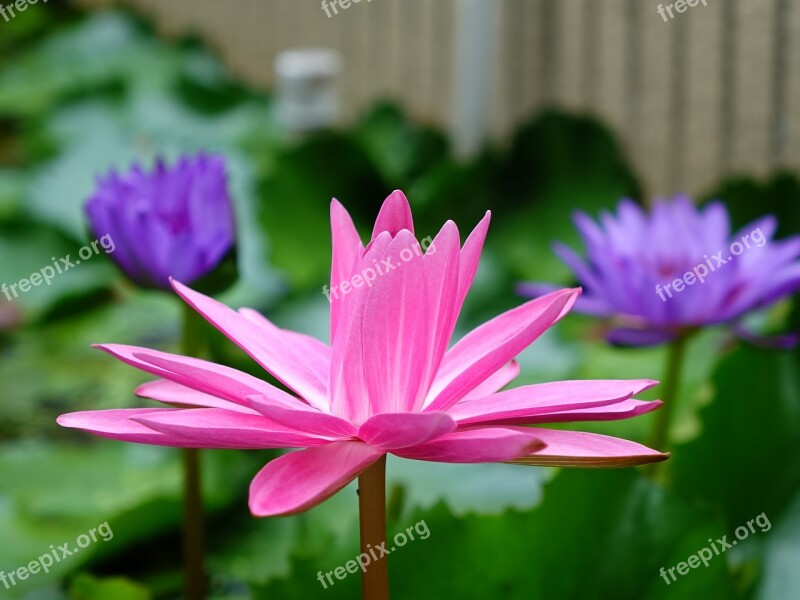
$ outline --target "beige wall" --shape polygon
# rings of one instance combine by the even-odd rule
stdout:
[[[496,0],[497,11],[490,123],[495,138],[505,138],[521,120],[550,104],[599,116],[616,131],[652,195],[684,191],[698,193],[710,187],[726,172],[763,176],[782,166],[800,169],[800,0],[708,0],[664,23],[653,0]],[[326,17],[318,0],[127,0],[168,34],[193,32],[207,39],[236,73],[259,87],[269,88],[272,82],[272,59],[283,48],[308,45],[337,47],[345,56],[344,106],[349,120],[380,96],[400,100],[416,118],[448,127],[453,113],[455,0],[365,0],[332,18]],[[82,0],[82,4],[112,4],[115,0]]]

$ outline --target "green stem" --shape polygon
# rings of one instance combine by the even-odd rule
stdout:
[[[184,587],[186,600],[202,600],[205,596],[205,574],[204,557],[205,537],[201,491],[201,477],[200,450],[191,448],[182,448],[184,477],[184,494],[183,503],[184,507],[183,530],[184,565]]]
[[[382,556],[375,562],[370,553],[370,545],[374,549],[379,547],[386,542],[386,505],[385,474],[386,456],[384,456],[359,476],[358,483],[361,552],[373,560],[362,574],[362,580],[363,600],[389,600],[388,573],[388,559]]]
[[[687,338],[684,334],[669,343],[668,347],[666,369],[664,377],[661,398],[663,405],[656,413],[656,417],[651,432],[649,442],[650,447],[662,451],[666,451],[669,443],[669,431],[679,389]]]
[[[206,596],[205,547],[205,536],[204,515],[202,499],[202,474],[200,449],[186,448],[182,450],[184,483],[183,506],[184,596],[186,600],[203,600]],[[203,328],[203,321],[195,311],[186,304],[183,315],[182,352],[185,356],[196,357],[204,351]]]

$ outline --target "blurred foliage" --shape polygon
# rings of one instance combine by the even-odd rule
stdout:
[[[796,353],[776,353],[750,348],[739,348],[721,360],[712,380],[715,398],[701,413],[702,435],[675,450],[674,460],[675,484],[688,496],[693,496],[722,512],[729,527],[736,527],[763,511],[776,518],[785,511],[800,488],[800,420],[796,418],[800,411],[800,356]],[[737,477],[730,477],[726,464],[736,464]],[[753,489],[760,490],[757,496],[748,492]]]
[[[390,580],[395,596],[401,598],[581,598],[598,599],[670,598],[672,592],[658,575],[659,568],[673,566],[707,543],[705,539],[722,531],[722,526],[631,471],[617,472],[563,471],[543,490],[547,501],[527,513],[510,509],[498,515],[472,514],[458,518],[441,503],[426,511],[415,511],[402,521],[389,524],[389,537],[424,519],[431,537],[416,540],[392,553]],[[316,572],[331,570],[357,555],[357,530],[346,548],[331,547],[315,561],[298,556],[292,575],[260,591],[255,598],[307,598],[315,587],[320,597],[357,598],[360,582],[356,574],[323,591]],[[715,589],[714,599],[736,598],[723,561],[682,580],[685,598],[702,597],[703,590]]]
[[[775,175],[764,181],[756,181],[751,179],[739,178],[728,181],[708,195],[708,199],[723,199],[732,214],[732,227],[736,229],[744,227],[765,214],[774,214],[778,220],[777,237],[783,237],[797,233],[800,228],[800,181],[796,174],[786,172]]]
[[[69,596],[70,600],[105,600],[111,598],[115,600],[150,600],[153,596],[146,588],[122,578],[97,579],[83,573],[70,585]]]
[[[233,305],[253,305],[280,325],[327,338],[327,302],[321,293],[330,265],[329,201],[333,195],[343,202],[366,237],[381,200],[395,188],[405,189],[414,208],[418,237],[434,234],[446,218],[458,222],[463,240],[487,209],[494,213],[486,250],[457,333],[520,302],[513,289],[520,279],[572,283],[570,273],[550,251],[553,241],[578,242],[570,214],[611,208],[622,195],[640,200],[640,185],[609,131],[593,119],[553,112],[536,115],[516,132],[508,148],[488,148],[467,162],[454,157],[443,131],[420,125],[391,104],[377,104],[347,129],[293,137],[278,127],[269,97],[246,88],[198,41],[161,42],[144,22],[117,11],[82,14],[48,3],[1,27],[0,63],[0,282],[14,283],[89,242],[81,209],[99,173],[199,149],[225,154],[236,204],[240,282],[220,298]],[[693,341],[675,418],[675,453],[667,468],[669,486],[657,485],[635,470],[579,472],[492,465],[441,465],[395,460],[389,462],[390,533],[425,520],[432,534],[396,551],[391,562],[393,591],[398,598],[699,598],[784,600],[798,595],[800,549],[800,402],[796,353],[776,353],[733,345],[724,331],[707,331]],[[180,590],[179,457],[175,451],[102,441],[55,426],[55,417],[66,411],[143,405],[131,391],[148,377],[88,347],[93,342],[119,342],[175,350],[180,311],[176,299],[165,293],[132,291],[103,254],[10,302],[0,295],[0,569],[9,572],[107,520],[115,535],[7,592],[8,597],[75,600],[177,598]],[[316,572],[332,570],[357,554],[357,512],[353,485],[309,513],[285,519],[254,520],[246,509],[249,478],[275,453],[204,452],[212,598],[352,598],[359,592],[357,574],[322,591]],[[595,321],[572,316],[522,354],[520,384],[568,378],[661,377],[664,349],[622,349],[605,346]],[[745,178],[722,183],[712,195],[726,200],[737,228],[769,210],[779,216],[781,236],[800,231],[800,183],[789,173],[759,183]],[[667,587],[659,574],[764,511],[774,527]],[[209,333],[214,359],[265,377],[251,361],[218,333]],[[586,424],[584,429],[644,440],[650,415],[630,421]],[[770,315],[774,323],[800,325],[800,302],[785,303]]]

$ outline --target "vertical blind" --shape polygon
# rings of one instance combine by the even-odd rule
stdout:
[[[651,195],[705,191],[726,174],[764,176],[783,168],[800,169],[800,2],[793,0],[706,0],[665,22],[658,12],[658,2],[641,0],[496,0],[497,10],[490,110],[491,133],[495,140],[505,140],[518,124],[547,106],[594,115],[614,131]],[[167,34],[195,33],[208,41],[238,75],[264,90],[272,85],[274,56],[283,49],[302,46],[322,46],[340,49],[346,61],[343,88],[344,120],[353,119],[378,98],[396,99],[416,118],[448,128],[452,117],[456,0],[363,0],[329,18],[318,0],[174,0],[126,0]],[[114,0],[81,0],[84,5],[114,4]]]

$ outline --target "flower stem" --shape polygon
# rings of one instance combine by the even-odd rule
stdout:
[[[683,334],[671,342],[668,347],[666,369],[663,381],[664,385],[661,397],[663,405],[656,413],[656,417],[650,435],[649,443],[650,447],[665,452],[669,443],[669,431],[679,389],[687,338]]]
[[[183,542],[184,564],[184,599],[189,600],[203,600],[206,595],[205,548],[205,537],[204,514],[202,500],[202,474],[200,450],[193,448],[182,448],[184,488],[183,493]],[[183,315],[182,352],[185,356],[196,357],[204,350],[203,337],[203,322],[197,313],[186,304]]]
[[[184,577],[185,599],[190,600],[202,600],[205,596],[205,579],[204,556],[205,537],[201,491],[201,477],[200,450],[192,448],[183,448],[184,494],[183,503],[184,507],[183,530],[184,565]]]
[[[361,553],[371,558],[368,546],[379,547],[386,541],[386,507],[385,474],[386,457],[385,455],[359,476],[358,483]],[[388,573],[388,560],[382,555],[377,561],[371,562],[362,575],[363,600],[389,600]]]

